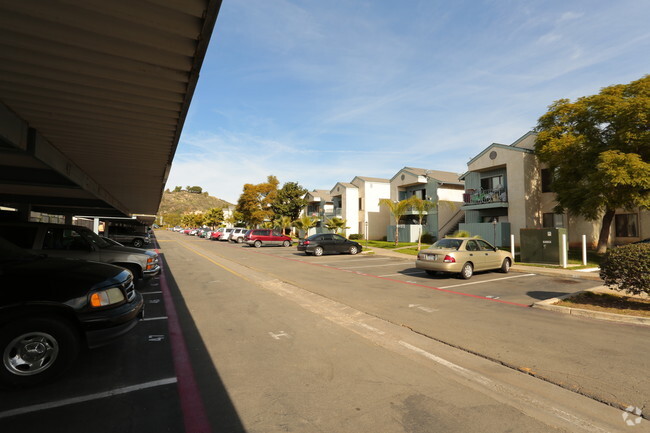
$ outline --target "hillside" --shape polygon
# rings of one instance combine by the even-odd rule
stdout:
[[[192,213],[197,211],[204,212],[212,208],[221,208],[233,205],[219,198],[207,195],[207,193],[198,194],[185,191],[175,192],[170,192],[164,191],[158,214],[177,214]]]

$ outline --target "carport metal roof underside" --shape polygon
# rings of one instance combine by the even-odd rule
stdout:
[[[32,0],[28,1],[0,0],[0,206],[21,207],[30,206],[33,211],[68,215],[129,216],[136,214],[156,214],[208,44],[222,0]]]

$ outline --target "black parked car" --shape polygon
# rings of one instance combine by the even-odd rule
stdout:
[[[297,247],[297,251],[304,251],[307,256],[313,254],[316,256],[320,256],[324,254],[335,253],[345,253],[356,254],[362,251],[362,247],[359,243],[349,240],[344,237],[337,234],[326,233],[312,235],[303,240],[300,241]]]
[[[135,291],[131,272],[118,266],[76,259],[48,258],[45,254],[37,255],[17,247],[0,237],[0,356],[0,385],[11,386],[32,385],[57,376],[73,363],[81,347],[92,348],[106,344],[130,331],[142,315],[143,305],[142,295]]]

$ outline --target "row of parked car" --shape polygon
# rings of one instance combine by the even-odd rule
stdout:
[[[285,235],[275,230],[267,229],[221,228],[214,230],[203,228],[188,228],[176,227],[171,230],[190,235],[197,236],[213,240],[227,241],[246,244],[253,247],[271,246],[272,245],[288,247],[294,245],[291,237]],[[297,250],[303,252],[307,255],[314,255],[319,256],[332,253],[343,253],[356,254],[362,251],[362,247],[359,243],[350,240],[340,235],[331,233],[323,233],[310,236],[305,239],[300,240],[297,246]]]
[[[25,222],[0,222],[0,356],[0,386],[13,387],[32,385],[57,376],[72,364],[81,349],[98,347],[119,338],[134,328],[144,313],[143,296],[134,288],[137,280],[150,278],[160,273],[158,253],[151,251],[124,246],[114,241],[100,237],[91,230],[80,226]]]

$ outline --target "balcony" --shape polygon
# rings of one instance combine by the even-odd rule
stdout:
[[[467,190],[463,195],[464,207],[465,209],[472,208],[475,206],[482,208],[489,207],[508,207],[507,193],[505,188],[497,188],[495,189],[489,189]]]

